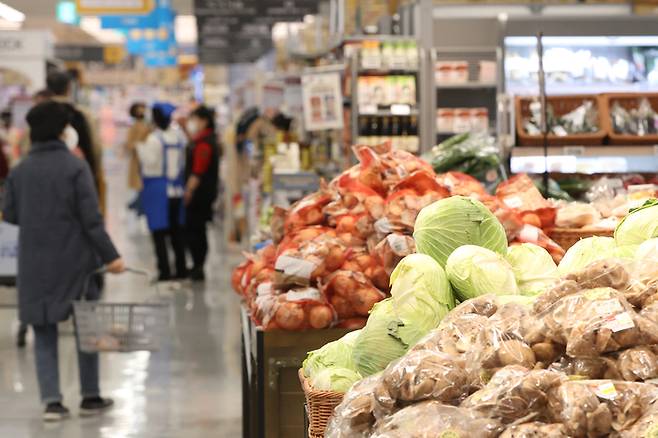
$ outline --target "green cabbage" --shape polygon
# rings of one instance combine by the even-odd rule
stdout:
[[[461,301],[490,293],[498,295],[511,295],[520,293],[518,288],[512,267],[502,256],[488,249],[473,245],[465,245],[456,249],[447,260],[446,269],[447,276],[455,291],[456,297]]]
[[[618,246],[635,245],[639,245],[647,240],[658,236],[658,199],[647,200],[644,205],[636,209],[631,210],[622,220],[618,225],[614,233],[614,238]]]
[[[362,379],[362,376],[357,372],[351,369],[336,367],[331,367],[319,371],[310,381],[312,387],[318,390],[331,391],[344,393],[347,392],[354,383]]]
[[[358,336],[354,345],[352,356],[356,369],[362,376],[368,376],[384,369],[389,363],[405,354],[409,346],[402,341],[397,334],[401,323],[395,314],[393,298],[388,298],[374,305],[371,311],[366,325]]]
[[[414,236],[418,252],[433,257],[444,268],[448,258],[453,251],[463,245],[477,245],[504,255],[507,250],[507,240],[504,228],[494,215],[479,201],[461,196],[452,196],[438,201],[422,209],[415,222]]]
[[[398,335],[406,345],[413,345],[431,329],[437,327],[442,318],[456,305],[450,284],[444,271],[441,267],[432,257],[421,254],[411,254],[402,259],[391,274],[392,287],[391,292],[395,310],[402,324],[399,328]]]
[[[580,270],[584,268],[593,262],[614,256],[614,252],[616,249],[615,240],[610,237],[593,236],[588,238],[582,239],[575,243],[572,247],[568,249],[565,255],[558,266],[558,271],[561,276]]]
[[[658,262],[658,238],[652,238],[642,243],[637,249],[635,255],[635,259],[641,262],[644,261],[650,261],[654,263]]]
[[[525,243],[509,247],[506,259],[511,265],[521,293],[525,295],[535,295],[543,292],[554,284],[559,278],[557,267],[549,253],[543,248],[531,243]]]
[[[309,352],[303,363],[304,374],[311,379],[319,372],[325,369],[335,367],[351,369],[355,369],[352,357],[353,346],[361,330],[356,330],[345,335],[341,338],[335,341],[327,343],[319,349]]]

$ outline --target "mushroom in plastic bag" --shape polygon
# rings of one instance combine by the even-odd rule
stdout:
[[[463,360],[440,352],[428,350],[410,352],[395,362],[389,365],[382,375],[381,382],[375,390],[375,416],[380,419],[411,403],[430,399],[451,404],[463,400],[468,394],[468,377]]]
[[[334,413],[330,419],[325,434],[325,438],[364,438],[368,437],[375,422],[374,411],[374,404],[373,391],[380,381],[381,377],[381,372],[368,377],[354,384],[345,395],[341,403],[335,408]]]
[[[543,370],[529,370],[520,366],[508,366],[498,371],[491,379],[487,385],[467,398],[461,405],[478,412],[487,417],[497,419],[506,424],[512,423],[522,419],[528,420],[535,419],[541,419],[546,408],[548,400],[548,392],[552,389],[559,386],[566,378],[565,374]]]
[[[498,438],[571,438],[564,425],[557,423],[548,424],[539,422],[532,422],[528,423],[509,426]]]
[[[445,405],[435,401],[427,401],[409,406],[379,421],[376,426],[371,438],[435,438],[439,437],[454,438],[493,438],[498,437],[504,427],[497,420],[485,417],[472,410],[459,407]]]

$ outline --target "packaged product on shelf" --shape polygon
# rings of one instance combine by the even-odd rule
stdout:
[[[323,287],[324,294],[336,311],[339,318],[344,319],[352,318],[358,316],[367,316],[375,303],[383,300],[387,296],[376,288],[368,277],[360,271],[344,270],[339,270],[327,277],[326,283]]]
[[[650,101],[646,98],[637,98],[637,107],[628,109],[621,105],[618,101],[614,101],[610,110],[610,115],[613,128],[615,133],[622,134],[628,134],[638,136],[655,135],[658,131],[658,113],[652,106]]]

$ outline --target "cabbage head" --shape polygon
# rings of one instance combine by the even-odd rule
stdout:
[[[402,259],[391,274],[391,282],[392,286],[391,293],[397,313],[403,319],[413,319],[416,327],[436,327],[440,321],[456,304],[451,287],[444,270],[432,257],[422,254],[411,254]],[[403,335],[403,340],[407,343],[415,343],[413,339],[408,339]],[[418,318],[424,318],[428,320],[420,324]]]
[[[551,287],[559,278],[558,269],[550,254],[543,248],[531,243],[524,243],[520,245],[515,245],[509,248],[506,258],[511,265],[521,294],[528,295],[536,295],[543,292]]]
[[[570,273],[581,270],[593,262],[614,256],[614,252],[616,248],[615,240],[611,237],[592,236],[580,240],[567,250],[566,253],[558,266],[560,277]]]
[[[465,245],[456,249],[449,257],[446,266],[446,272],[449,280],[453,287],[456,297],[461,301],[487,294],[506,295],[520,294],[512,267],[501,255],[488,249],[473,245]]]
[[[352,358],[352,353],[354,344],[361,330],[356,330],[345,335],[341,338],[335,341],[327,343],[319,349],[309,352],[303,363],[304,374],[311,379],[319,372],[325,369],[338,367],[341,368],[354,369],[354,364]]]
[[[396,315],[392,298],[388,298],[374,305],[366,324],[357,337],[353,348],[352,357],[357,371],[363,376],[368,376],[382,370],[392,361],[404,355],[409,346],[402,341],[397,334],[402,323]]]
[[[461,196],[453,196],[435,202],[422,209],[418,215],[415,223],[414,236],[418,252],[433,257],[444,268],[448,258],[453,251],[462,245],[478,245],[503,255],[507,252],[507,238],[503,226],[484,204],[474,199]]]
[[[647,200],[641,207],[631,210],[622,220],[618,225],[614,233],[615,240],[619,246],[634,245],[640,245],[645,241],[658,236],[658,199]]]
[[[353,384],[362,379],[361,375],[357,372],[351,369],[336,367],[330,367],[319,371],[310,381],[312,387],[318,390],[331,391],[344,393],[348,391]]]
[[[635,255],[635,259],[640,262],[650,261],[654,263],[658,263],[658,237],[647,240],[638,246]]]

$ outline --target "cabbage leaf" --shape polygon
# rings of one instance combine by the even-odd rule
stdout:
[[[531,243],[524,243],[520,245],[515,245],[509,248],[506,258],[511,265],[521,293],[525,295],[536,295],[543,292],[552,286],[559,278],[558,269],[550,254],[543,248]]]
[[[617,226],[614,233],[614,238],[618,246],[635,245],[640,245],[645,241],[658,236],[658,199],[652,199],[647,201],[640,207],[631,210],[622,220]]]

